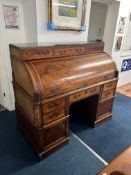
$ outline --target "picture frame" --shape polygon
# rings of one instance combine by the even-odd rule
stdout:
[[[117,33],[119,34],[123,34],[124,32],[125,27],[126,23],[126,17],[122,17],[122,15],[119,20],[118,31]]]
[[[47,26],[48,30],[67,30],[82,31],[86,31],[85,18],[86,14],[86,10],[87,0],[48,0],[48,24]]]
[[[116,38],[115,47],[114,51],[120,51],[122,43],[123,37],[121,36],[117,36]]]
[[[19,19],[19,15],[18,6],[7,5],[3,5],[3,9],[4,23],[6,29],[20,29]]]

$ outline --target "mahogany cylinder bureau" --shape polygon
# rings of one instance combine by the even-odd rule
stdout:
[[[16,109],[17,125],[37,153],[39,157],[47,155],[69,141],[69,114],[70,106],[73,104],[90,97],[96,96],[97,101],[92,101],[87,107],[91,111],[87,114],[87,118],[92,127],[112,117],[112,109],[118,77],[118,72],[115,64],[110,56],[103,52],[104,45],[101,41],[97,43],[89,43],[58,45],[48,45],[28,44],[10,45],[11,60],[13,72],[13,83],[16,101],[15,103]]]

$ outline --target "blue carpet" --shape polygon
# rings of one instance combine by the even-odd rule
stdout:
[[[37,157],[25,140],[16,127],[15,122],[16,124],[15,117],[15,112],[2,111],[1,113],[0,111],[0,175],[37,175],[35,174],[42,175],[95,175],[102,168],[105,166],[93,155],[78,141],[72,136],[71,136],[69,144],[64,147],[47,158],[41,161],[39,161]]]
[[[112,161],[115,158],[124,150],[130,145],[131,145],[131,98],[122,95],[117,93],[117,97],[116,97],[114,106],[113,111],[113,118],[109,121],[95,128],[91,128],[84,123],[82,123],[82,120],[75,113],[71,124],[71,128],[74,133],[79,137],[95,151],[103,158],[108,162]]]

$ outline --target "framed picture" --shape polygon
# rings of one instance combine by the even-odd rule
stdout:
[[[87,0],[48,0],[48,10],[49,8],[48,17],[48,29],[51,30],[68,30],[85,31],[86,29],[85,24],[86,8]]]
[[[126,21],[126,17],[120,17],[118,28],[118,32],[119,34],[123,34],[124,32]]]
[[[115,51],[120,51],[122,42],[122,38],[124,37],[121,36],[117,36],[116,39],[115,47]]]
[[[19,16],[18,7],[16,6],[11,6],[3,5],[3,12],[4,18],[5,28],[8,29],[19,29]]]

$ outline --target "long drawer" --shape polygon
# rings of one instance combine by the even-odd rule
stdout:
[[[100,86],[96,86],[98,87],[95,87],[85,90],[82,91],[69,96],[69,102],[72,103],[76,101],[78,101],[87,97],[97,94],[99,94],[100,88]]]

